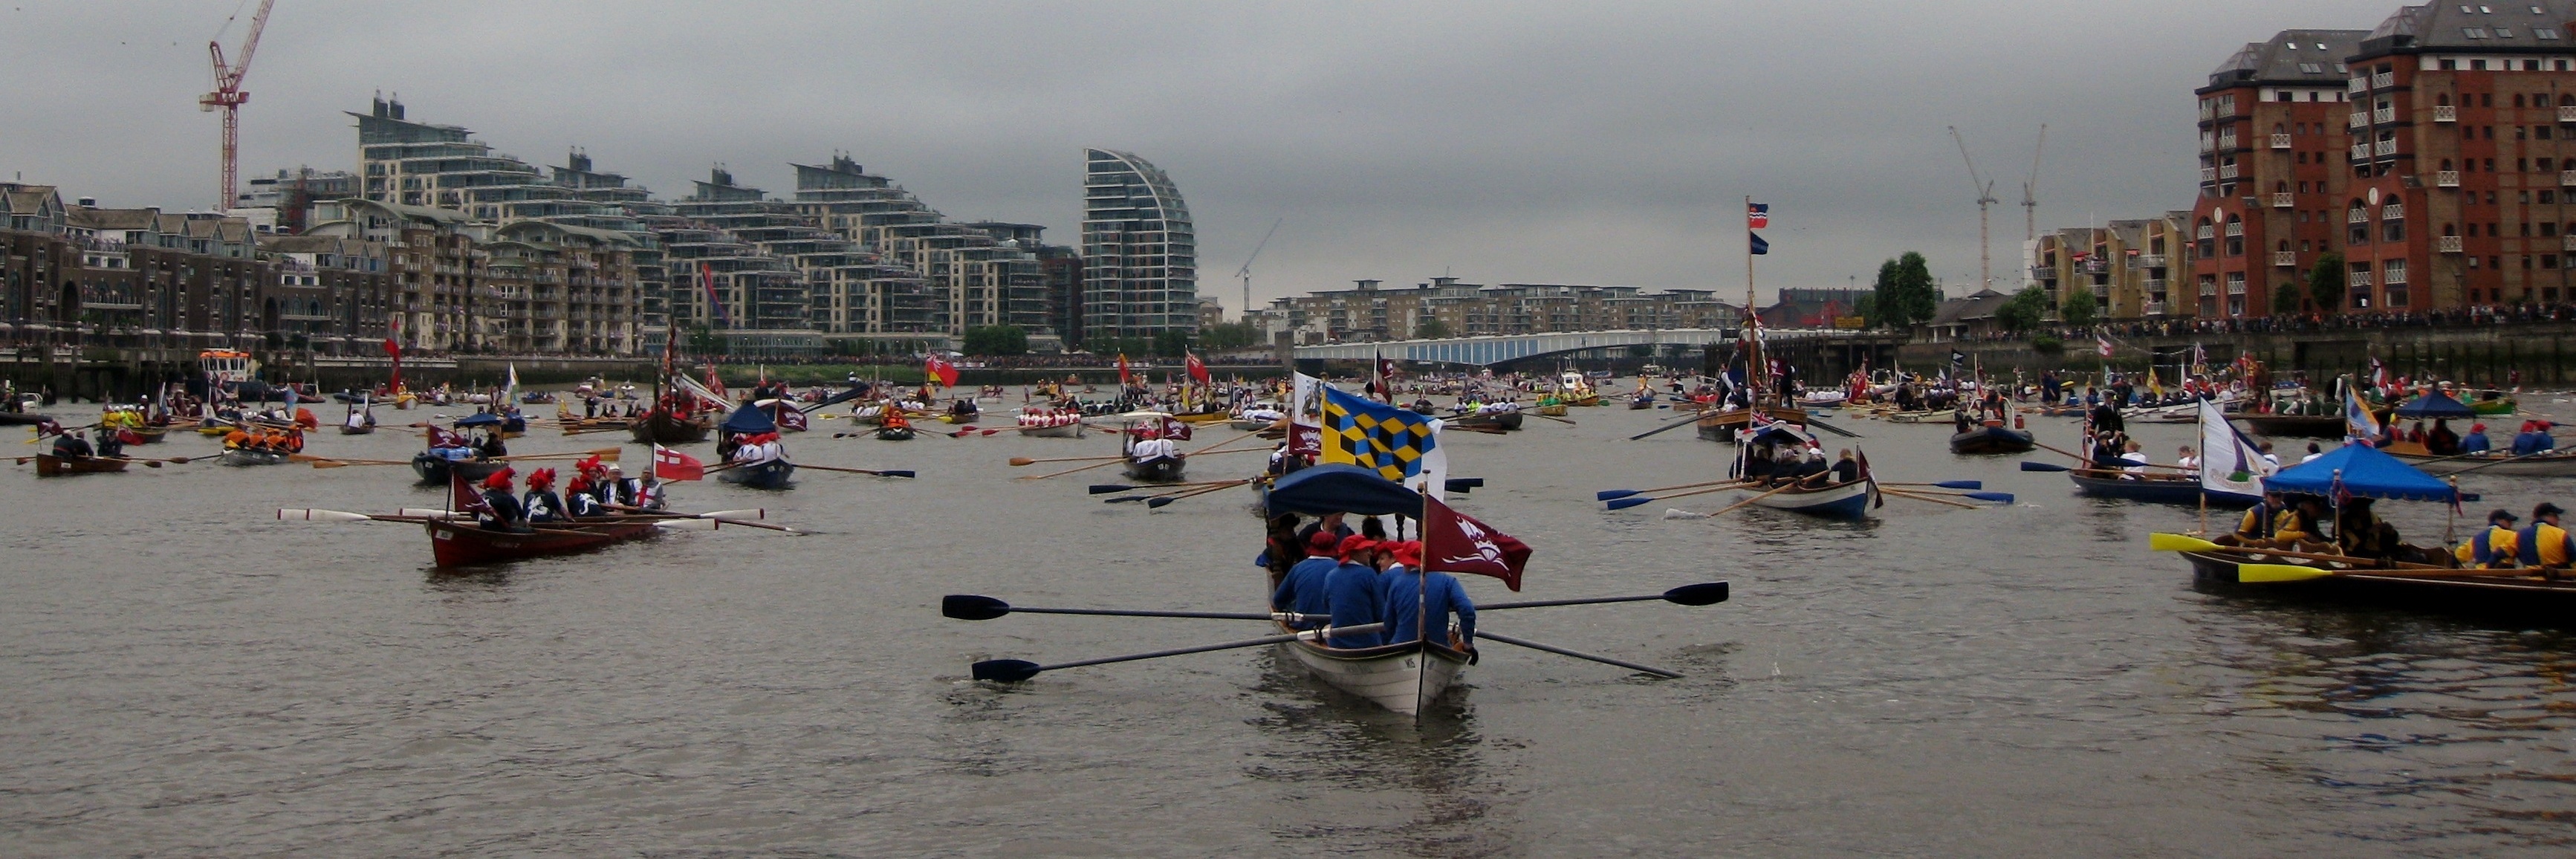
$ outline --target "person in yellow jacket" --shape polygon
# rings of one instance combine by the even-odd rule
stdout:
[[[2553,503],[2543,502],[2534,508],[2531,524],[2517,532],[2517,557],[2523,567],[2565,569],[2569,567],[2571,558],[2576,558],[2576,542],[2558,521],[2564,511]]]
[[[2516,563],[2518,542],[2516,527],[2519,517],[2507,510],[2500,508],[2489,512],[2488,527],[2457,547],[2454,555],[2464,567],[2488,569],[2504,569],[2513,567]]]

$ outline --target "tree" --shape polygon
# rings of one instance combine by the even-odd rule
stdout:
[[[716,333],[708,326],[700,325],[691,329],[688,334],[688,347],[691,352],[701,355],[725,355],[729,350],[727,339]]]
[[[2308,292],[2320,313],[2338,312],[2342,307],[2342,300],[2348,289],[2346,278],[2346,264],[2340,253],[2328,252],[2319,257],[2307,275]]]
[[[1879,270],[1868,310],[1877,313],[1877,323],[1893,329],[1903,329],[1930,320],[1937,311],[1940,295],[1929,272],[1927,260],[1918,252],[1908,251],[1896,259],[1886,261]]]
[[[2009,331],[2026,331],[2038,327],[2042,320],[2046,309],[2047,299],[2043,289],[2036,284],[2025,287],[2016,293],[1997,310],[1996,317],[1999,324]]]
[[[1450,337],[1451,333],[1448,327],[1439,318],[1432,316],[1424,316],[1419,319],[1413,335],[1415,339],[1440,339]]]
[[[1152,340],[1153,355],[1167,357],[1180,357],[1187,353],[1192,343],[1191,333],[1181,329],[1167,329],[1157,333]]]
[[[2088,327],[2096,321],[2098,308],[2097,301],[2090,288],[2077,284],[2059,303],[2059,318],[2067,325],[2077,327]]]
[[[2294,315],[2299,311],[2300,299],[2297,291],[2288,283],[2281,283],[2272,292],[2272,310],[2275,315]]]
[[[1028,340],[1026,332],[1017,326],[998,325],[994,326],[981,326],[967,329],[963,338],[963,351],[970,355],[999,357],[1022,355],[1028,351]]]
[[[1205,348],[1212,350],[1230,350],[1247,348],[1261,344],[1262,332],[1259,327],[1249,322],[1237,322],[1206,326],[1201,329],[1198,342]]]

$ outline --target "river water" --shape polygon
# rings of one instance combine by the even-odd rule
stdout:
[[[2193,590],[2184,564],[2145,549],[2148,532],[2194,527],[2196,510],[2074,498],[2063,476],[1946,454],[1947,428],[1848,422],[1885,479],[1982,479],[2020,503],[1971,511],[1893,500],[1870,522],[1838,525],[1755,509],[1709,520],[1662,519],[1664,508],[1716,510],[1726,493],[1604,513],[1592,493],[1708,478],[1724,449],[1681,430],[1627,442],[1671,413],[1590,408],[1506,437],[1450,433],[1452,473],[1489,481],[1456,505],[1538,547],[1522,599],[1648,593],[1691,581],[1730,580],[1733,600],[1701,609],[1653,603],[1489,613],[1484,628],[1686,671],[1670,682],[1498,644],[1419,725],[1337,694],[1265,648],[1054,672],[1009,689],[964,679],[975,658],[1064,660],[1251,637],[1266,631],[1245,622],[1019,615],[973,624],[937,615],[942,593],[984,593],[1024,605],[1249,610],[1259,597],[1258,523],[1236,490],[1149,510],[1084,495],[1113,469],[1030,483],[1005,458],[1112,453],[1109,438],[829,439],[839,420],[788,442],[804,462],[920,471],[915,482],[805,471],[785,494],[689,483],[675,497],[688,510],[761,506],[812,537],[733,528],[459,575],[431,571],[426,537],[407,525],[275,522],[275,507],[377,510],[436,502],[399,467],[235,469],[203,464],[67,479],[1,474],[0,854],[25,856],[520,853],[696,855],[2105,855],[2567,855],[2576,846],[2576,694],[2565,675],[2576,645],[2561,629]],[[314,453],[400,459],[418,442],[391,430],[371,437],[316,436]],[[2469,482],[2494,505],[2526,509],[2559,485],[2497,477]],[[2441,531],[2440,508],[2406,504],[2388,512],[2411,538]],[[1248,473],[1258,455],[1196,459],[1194,478]],[[539,433],[512,445],[521,454],[611,444]],[[188,435],[138,453],[210,454],[214,442]],[[2151,451],[2170,452],[2188,427],[2145,427]],[[2041,441],[2068,446],[2067,421],[2037,419]],[[1497,581],[1468,577],[1479,600],[1506,597]]]

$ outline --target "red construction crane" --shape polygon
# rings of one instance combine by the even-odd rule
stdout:
[[[222,168],[221,195],[216,211],[227,210],[237,205],[238,171],[237,147],[239,106],[247,101],[248,94],[240,88],[252,60],[274,0],[261,0],[239,53],[238,64],[227,65],[221,42],[210,41],[209,46],[213,66],[215,90],[199,98],[201,111],[221,110],[223,114],[221,154]]]

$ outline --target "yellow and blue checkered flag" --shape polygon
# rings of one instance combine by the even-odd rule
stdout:
[[[1412,411],[1371,401],[1326,386],[1322,414],[1322,462],[1348,464],[1373,469],[1388,480],[1402,482],[1421,473],[1437,442],[1429,417]]]

